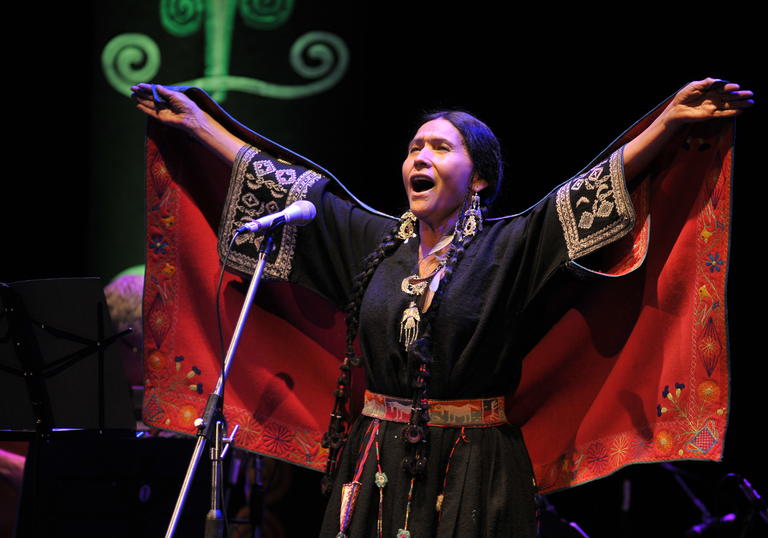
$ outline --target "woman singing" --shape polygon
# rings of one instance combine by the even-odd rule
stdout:
[[[534,476],[520,430],[506,420],[504,396],[513,393],[519,382],[523,356],[521,326],[531,301],[558,270],[570,262],[607,246],[631,231],[636,217],[629,191],[685,124],[734,117],[753,104],[751,91],[711,78],[687,84],[642,132],[582,174],[570,180],[520,216],[483,222],[484,214],[504,187],[500,144],[487,125],[466,112],[444,111],[427,115],[407,146],[401,178],[410,209],[397,222],[371,213],[330,193],[326,178],[307,172],[298,177],[280,173],[282,164],[230,132],[182,92],[141,83],[133,88],[138,109],[161,123],[181,129],[233,167],[232,182],[259,195],[263,203],[304,198],[315,203],[317,219],[284,242],[285,254],[273,269],[273,274],[318,292],[347,312],[347,352],[328,435],[330,499],[320,535],[329,537],[536,536]],[[353,343],[359,338],[367,385],[363,412],[347,431],[341,415],[348,392],[349,367],[358,361]],[[225,212],[234,221],[247,221],[248,211],[230,195]]]

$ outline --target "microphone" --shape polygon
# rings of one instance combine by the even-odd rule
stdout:
[[[311,202],[304,200],[300,200],[295,202],[283,210],[279,212],[267,215],[241,226],[236,233],[251,232],[257,232],[286,224],[291,224],[297,226],[302,226],[307,224],[315,218],[316,214],[316,208]]]

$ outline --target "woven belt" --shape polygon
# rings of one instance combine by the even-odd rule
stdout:
[[[504,406],[504,396],[488,398],[459,400],[429,400],[429,426],[456,427],[480,427],[497,426],[507,423]],[[412,402],[410,399],[393,397],[375,393],[366,390],[364,398],[364,407],[361,413],[366,416],[388,421],[407,423],[410,419]]]

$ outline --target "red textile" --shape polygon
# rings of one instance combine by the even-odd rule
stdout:
[[[638,215],[637,229],[623,247],[625,257],[613,262],[610,274],[624,274],[646,258],[634,272],[610,283],[610,292],[604,278],[589,283],[588,293],[557,322],[524,361],[523,380],[510,405],[510,421],[521,423],[540,488],[546,492],[603,477],[630,463],[693,459],[721,460],[728,415],[729,377],[725,297],[729,244],[732,167],[732,121],[713,126],[699,125],[677,141],[679,145],[660,160],[662,164],[633,196]],[[651,114],[616,142],[624,144],[652,120]]]
[[[721,122],[713,126],[696,126],[662,161],[665,165],[644,182],[633,197],[638,215],[636,229],[609,264],[608,274],[629,274],[618,280],[623,293],[607,292],[601,278],[588,283],[585,294],[557,321],[524,361],[522,384],[508,404],[509,419],[521,424],[541,490],[546,492],[602,477],[629,463],[678,459],[720,459],[728,412],[728,355],[725,304],[725,287],[729,253],[732,123]],[[150,121],[147,142],[147,267],[144,302],[146,373],[144,420],[153,427],[194,434],[193,420],[198,417],[218,377],[219,357],[215,312],[215,288],[219,272],[216,237],[230,170],[184,135]],[[229,424],[240,424],[236,446],[322,471],[326,452],[319,444],[326,426],[343,349],[343,317],[311,292],[283,283],[269,283],[260,290],[233,367],[224,402]],[[198,91],[190,95],[244,140],[295,163],[303,160],[242,127]],[[236,321],[247,284],[241,277],[226,273],[222,300],[225,346]],[[604,154],[626,142],[653,119],[653,112],[623,135]]]

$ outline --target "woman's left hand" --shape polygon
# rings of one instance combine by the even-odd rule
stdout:
[[[753,92],[748,90],[742,90],[738,84],[712,78],[706,79],[689,83],[677,93],[663,113],[665,123],[671,127],[678,127],[685,123],[697,122],[717,118],[728,118],[736,116],[754,104]]]
[[[752,91],[741,90],[739,85],[713,78],[706,79],[689,83],[676,94],[662,113],[642,132],[624,146],[624,172],[628,182],[640,176],[676,132],[685,124],[719,118],[730,118],[735,117],[754,104]]]

